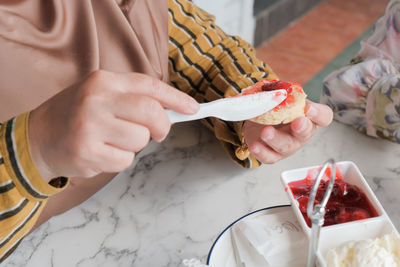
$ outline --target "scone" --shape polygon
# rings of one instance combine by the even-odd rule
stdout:
[[[275,125],[283,123],[288,123],[301,116],[304,116],[305,110],[304,112],[306,101],[305,103],[306,96],[300,84],[296,83],[287,82],[274,80],[267,80],[263,80],[248,88],[243,90],[241,95],[246,95],[264,91],[271,91],[280,89],[284,89],[287,91],[288,95],[286,99],[283,102],[273,109],[263,114],[250,120],[258,123],[268,125]]]

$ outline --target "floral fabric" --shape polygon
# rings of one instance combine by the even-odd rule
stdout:
[[[392,0],[388,5],[385,14],[375,23],[375,29],[372,35],[361,42],[361,49],[354,59],[352,59],[351,64],[333,72],[325,78],[323,85],[323,90],[321,98],[321,102],[330,106],[333,110],[335,115],[335,119],[346,124],[351,125],[360,131],[374,137],[385,138],[395,142],[400,143],[400,0]]]

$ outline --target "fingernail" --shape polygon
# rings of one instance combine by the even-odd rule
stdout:
[[[262,137],[263,141],[268,141],[273,139],[274,137],[274,130],[272,128],[268,128],[268,129],[263,131]]]
[[[315,117],[317,114],[317,109],[311,105],[310,105],[306,113],[307,116],[311,118]]]

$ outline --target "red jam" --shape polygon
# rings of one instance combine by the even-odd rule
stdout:
[[[338,173],[335,180],[334,188],[326,206],[326,211],[324,225],[325,226],[348,222],[375,217],[379,215],[364,193],[357,186],[349,184],[343,181],[340,173]],[[314,181],[310,172],[306,178],[302,180],[289,183],[289,186],[295,198],[299,203],[300,210],[308,226],[311,227],[311,222],[307,215],[307,208],[309,197]],[[321,202],[329,182],[328,177],[330,177],[330,171],[328,168],[325,178],[321,180],[315,200],[314,205]]]
[[[264,91],[271,91],[280,89],[284,89],[286,90],[290,89],[291,85],[291,83],[282,81],[272,81],[274,82],[265,83],[261,86],[261,90]]]
[[[256,83],[252,88],[246,90],[241,94],[243,95],[247,95],[256,93],[264,91],[272,91],[280,89],[284,89],[287,91],[288,95],[286,99],[276,107],[275,106],[274,110],[279,110],[283,107],[293,103],[296,101],[295,97],[291,94],[294,88],[297,92],[301,93],[303,92],[300,84],[274,80],[265,79]]]

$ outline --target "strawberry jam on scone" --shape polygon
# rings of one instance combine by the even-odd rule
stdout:
[[[255,118],[250,120],[262,124],[271,125],[275,125],[283,123],[288,123],[292,121],[296,118],[304,115],[305,103],[306,95],[303,90],[300,84],[296,83],[265,79],[265,80],[260,81],[248,88],[243,90],[241,95],[247,95],[265,91],[271,91],[280,89],[284,89],[287,91],[288,95],[286,99],[283,102],[273,109]]]

